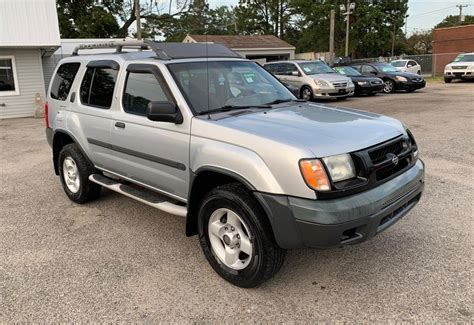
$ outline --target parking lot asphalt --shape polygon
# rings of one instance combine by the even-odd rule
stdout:
[[[356,108],[384,114],[400,119],[413,131],[421,149],[421,156],[426,164],[426,189],[420,204],[408,215],[391,228],[364,244],[331,250],[290,250],[282,269],[273,279],[256,289],[239,289],[222,280],[207,264],[196,237],[188,238],[184,235],[185,219],[166,214],[115,193],[104,191],[100,200],[84,205],[77,205],[68,200],[52,167],[50,149],[45,139],[43,121],[36,119],[0,120],[0,322],[106,321],[141,322],[173,321],[184,322],[324,321],[369,322],[407,321],[444,322],[451,321],[472,322],[474,318],[473,285],[473,267],[474,83],[433,84],[412,94],[402,93],[355,98],[330,104]]]

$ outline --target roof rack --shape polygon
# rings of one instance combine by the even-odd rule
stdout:
[[[72,54],[74,56],[78,55],[79,50],[109,48],[115,48],[117,53],[122,53],[122,48],[133,48],[141,50],[149,49],[153,51],[158,59],[166,60],[192,58],[205,58],[209,57],[220,58],[242,58],[237,53],[220,44],[208,43],[160,43],[150,40],[127,40],[123,41],[115,41],[87,44],[81,44],[76,46]]]

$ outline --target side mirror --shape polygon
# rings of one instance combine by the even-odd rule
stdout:
[[[177,124],[181,124],[183,122],[183,118],[178,108],[175,103],[170,102],[166,101],[153,101],[148,104],[147,111],[147,118],[152,121],[169,122]]]
[[[294,76],[301,76],[301,75],[299,71],[292,71],[291,75]]]

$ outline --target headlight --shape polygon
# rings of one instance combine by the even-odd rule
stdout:
[[[323,158],[323,160],[333,181],[336,182],[352,178],[356,176],[354,164],[350,155],[348,154],[342,154],[340,155],[332,156]]]
[[[406,82],[407,80],[407,78],[401,76],[397,76],[394,78],[398,81],[402,82]]]
[[[315,80],[315,82],[318,86],[322,87],[326,87],[330,85],[326,82],[327,81],[322,80]]]
[[[364,81],[360,81],[356,83],[359,85],[365,85],[369,82]]]
[[[298,163],[303,177],[307,185],[311,188],[315,190],[322,191],[326,191],[330,190],[330,184],[327,176],[323,166],[320,160],[316,159],[312,159],[308,160],[302,160]]]

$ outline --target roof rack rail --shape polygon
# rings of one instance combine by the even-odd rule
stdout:
[[[150,40],[125,40],[123,41],[115,41],[95,43],[83,44],[78,44],[73,51],[72,55],[74,56],[78,55],[79,50],[95,49],[108,48],[115,48],[117,53],[121,53],[123,48],[137,48],[141,50],[151,49],[156,52],[160,51],[157,45],[158,43],[154,42]]]
[[[241,58],[241,56],[235,52],[220,44],[208,43],[160,43],[150,40],[127,40],[123,41],[115,41],[86,44],[81,44],[76,46],[72,54],[74,56],[78,55],[79,50],[109,48],[115,48],[117,53],[122,53],[122,48],[137,48],[141,50],[151,49],[155,53],[158,59],[166,60],[190,58],[220,57],[233,58]]]

